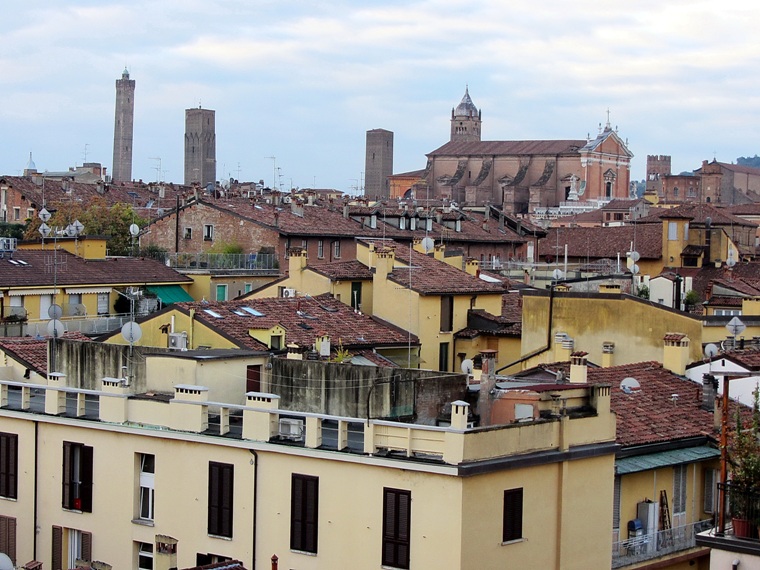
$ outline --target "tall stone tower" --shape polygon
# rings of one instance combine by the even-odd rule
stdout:
[[[390,196],[389,178],[393,173],[393,144],[394,132],[382,129],[373,129],[366,132],[365,190],[365,196],[382,197],[386,198]]]
[[[663,177],[671,175],[671,156],[667,155],[648,155],[646,170],[647,175],[646,182],[646,188],[645,192],[648,194],[661,195],[663,190]]]
[[[129,71],[125,68],[120,79],[116,79],[116,94],[114,140],[112,171],[112,181],[119,182],[132,180],[133,127],[134,121],[134,101],[135,81],[129,79]]]
[[[465,93],[459,105],[454,109],[452,109],[451,122],[451,133],[450,140],[453,142],[472,142],[481,140],[481,124],[482,120],[481,113],[475,106],[470,97],[467,86]]]
[[[186,124],[185,139],[184,180],[185,185],[197,183],[204,187],[210,184],[214,185],[216,180],[215,120],[215,110],[199,108],[185,110],[185,120]]]

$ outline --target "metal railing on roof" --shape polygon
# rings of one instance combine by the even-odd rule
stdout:
[[[277,254],[271,253],[230,254],[224,253],[166,253],[157,257],[169,267],[179,270],[228,270],[271,271],[279,269],[279,260]]]
[[[708,519],[652,533],[646,533],[633,537],[613,542],[612,547],[612,568],[618,568],[650,560],[695,547],[697,534],[711,528],[713,523],[712,519]],[[620,533],[625,531],[621,528]]]

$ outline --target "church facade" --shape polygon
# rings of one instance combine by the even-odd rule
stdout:
[[[559,140],[481,141],[482,112],[476,108],[467,89],[461,103],[452,111],[450,141],[427,155],[427,164],[422,177],[431,197],[451,200],[463,206],[477,206],[492,204],[502,207],[505,212],[517,214],[528,214],[541,207],[555,207],[566,201],[606,201],[629,196],[631,154],[626,144],[610,126],[609,121],[595,139]]]

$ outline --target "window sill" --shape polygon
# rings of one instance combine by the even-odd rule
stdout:
[[[135,524],[143,526],[154,527],[155,524],[153,520],[141,519],[137,518],[130,521],[134,524]]]
[[[7,501],[16,502],[18,501],[18,499],[14,497],[10,497],[0,496],[0,499]]]
[[[524,537],[521,538],[503,542],[501,542],[501,546],[505,546],[514,544],[526,541],[527,539]]]
[[[302,550],[290,549],[291,552],[297,554],[316,557],[318,553],[314,552],[304,551]]]
[[[209,534],[207,535],[211,538],[219,539],[227,541],[231,541],[234,539],[231,537],[222,536],[220,535]]]
[[[68,512],[81,514],[85,512],[87,512],[79,509],[75,509],[64,507],[61,509],[67,512]]]

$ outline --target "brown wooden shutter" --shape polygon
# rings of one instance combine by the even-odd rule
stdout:
[[[290,548],[294,550],[302,550],[303,540],[303,530],[302,519],[304,494],[303,489],[304,483],[303,478],[297,475],[293,475],[291,482],[291,521],[290,544]]]
[[[219,536],[232,537],[233,529],[233,510],[234,466],[229,464],[210,462],[209,467],[208,525],[208,533]]]
[[[92,560],[92,534],[88,532],[81,532],[82,555],[82,559],[91,562]]]
[[[220,535],[219,524],[219,506],[220,464],[213,462],[209,462],[209,478],[208,501],[208,534],[216,535]]]
[[[411,491],[385,488],[384,493],[383,516],[383,535],[382,564],[399,568],[409,568],[410,557]]]
[[[81,510],[85,512],[92,512],[92,496],[93,474],[93,447],[81,446],[80,481],[80,488]]]
[[[229,537],[233,537],[233,500],[234,478],[234,469],[233,465],[224,465],[222,475],[222,489],[221,504],[222,526],[222,536]]]
[[[0,516],[0,552],[7,553],[8,547],[8,542],[7,538],[8,534],[8,524],[10,517]]]
[[[51,560],[52,570],[63,570],[62,566],[63,554],[63,532],[61,527],[57,526],[52,526],[52,549]]]
[[[314,477],[308,477],[304,482],[304,499],[305,503],[304,516],[304,531],[305,539],[304,549],[308,552],[317,552],[318,528],[318,478]]]
[[[506,542],[522,538],[523,499],[523,488],[504,490],[503,527],[503,542]]]
[[[62,478],[62,506],[67,509],[72,508],[71,483],[72,469],[71,470],[72,446],[71,442],[63,442],[63,455]]]
[[[5,517],[8,519],[7,528],[7,539],[6,554],[10,557],[12,562],[16,565],[16,540],[17,522],[16,518],[10,517]]]
[[[2,433],[0,436],[0,496],[11,498],[17,498],[17,434],[12,434]]]

